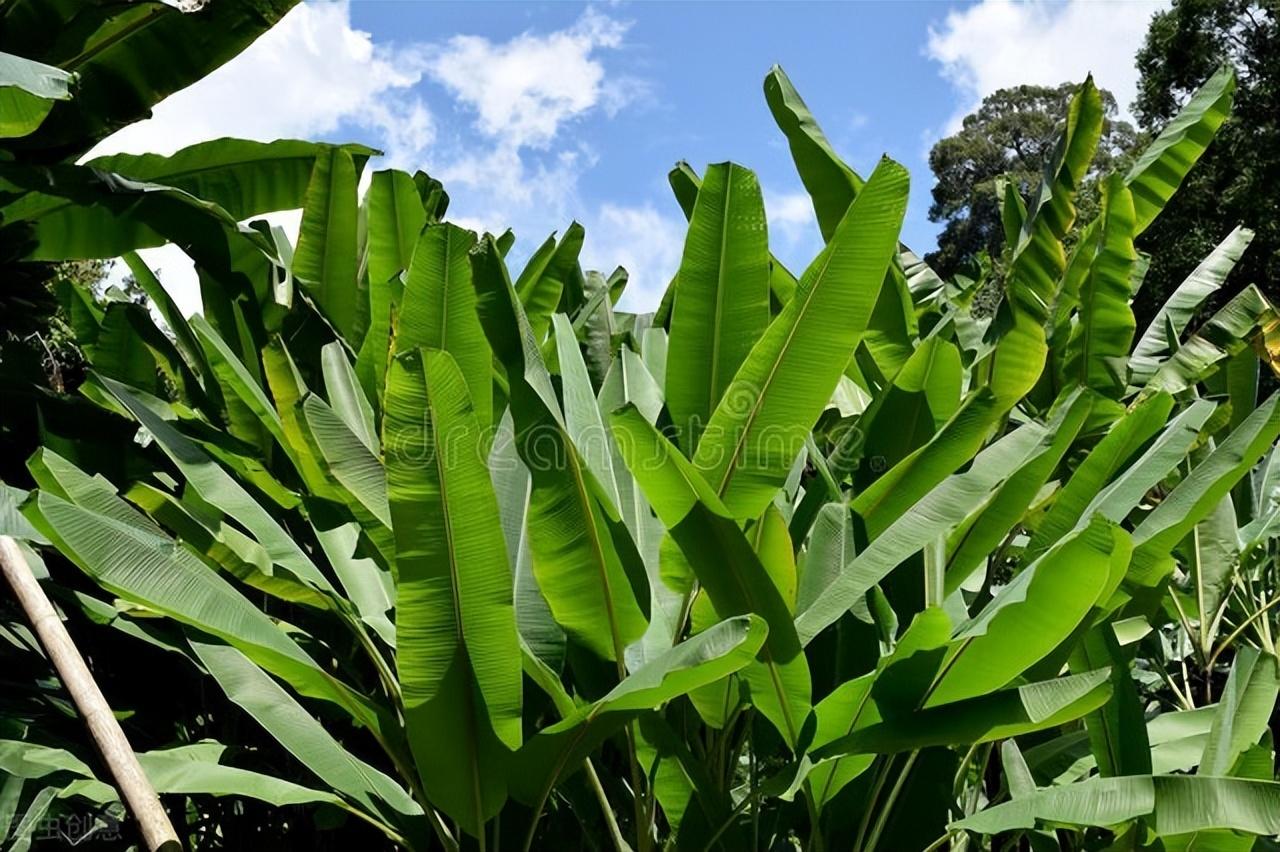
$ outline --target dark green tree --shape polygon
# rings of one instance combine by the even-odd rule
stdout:
[[[1139,242],[1139,247],[1154,258],[1134,305],[1139,321],[1150,316],[1200,259],[1238,223],[1253,229],[1257,235],[1214,302],[1218,304],[1250,283],[1274,294],[1280,278],[1280,0],[1176,0],[1170,10],[1154,15],[1145,41],[1135,60],[1141,76],[1134,112],[1142,129],[1157,131],[1171,119],[1193,91],[1225,61],[1236,68],[1238,85],[1231,117],[1168,206]]]
[[[1004,241],[996,190],[996,179],[1007,175],[1025,199],[1038,183],[1045,163],[1051,156],[1077,83],[1064,83],[1055,87],[1025,85],[999,90],[986,97],[977,111],[965,117],[960,131],[937,142],[930,152],[929,162],[936,179],[929,219],[946,225],[938,239],[938,249],[926,258],[941,275],[952,276],[965,262],[985,250],[998,263]],[[1101,90],[1106,116],[1102,137],[1090,176],[1109,170],[1136,144],[1135,131],[1129,123],[1116,119],[1116,101],[1109,91]],[[1096,202],[1094,193],[1086,190],[1080,198],[1080,222],[1090,219]]]

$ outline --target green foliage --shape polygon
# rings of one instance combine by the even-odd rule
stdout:
[[[200,709],[168,702],[163,738],[143,749],[143,764],[195,848],[215,848],[247,823],[274,843],[308,846],[308,826],[340,827],[345,843],[410,848],[818,849],[1041,848],[1232,846],[1279,833],[1271,717],[1277,697],[1275,582],[1280,560],[1280,395],[1259,402],[1258,371],[1278,361],[1276,308],[1259,289],[1246,290],[1189,333],[1193,308],[1239,256],[1243,232],[1215,253],[1140,335],[1130,305],[1142,265],[1134,245],[1217,130],[1230,76],[1215,77],[1127,173],[1098,174],[1099,216],[1074,230],[1106,120],[1105,98],[1088,80],[1064,104],[1062,130],[1028,203],[1006,193],[1000,228],[1007,265],[994,318],[974,315],[975,279],[939,276],[898,242],[909,184],[904,168],[885,158],[865,180],[840,159],[782,70],[772,69],[764,93],[814,202],[826,245],[797,279],[771,258],[756,178],[744,166],[676,167],[671,182],[691,221],[681,268],[657,315],[614,309],[627,278],[580,268],[581,226],[544,241],[513,281],[502,240],[443,221],[448,197],[427,175],[382,171],[356,196],[368,152],[353,146],[224,142],[133,163],[152,183],[128,204],[85,211],[103,188],[69,166],[65,196],[30,190],[21,210],[108,223],[88,237],[46,219],[27,255],[45,257],[180,238],[201,272],[204,316],[182,319],[135,254],[126,261],[169,328],[135,305],[82,306],[72,319],[91,367],[81,404],[115,429],[110,444],[70,443],[52,429],[28,463],[34,491],[0,490],[0,527],[47,561],[69,612],[90,615],[84,631],[158,653],[153,683],[194,683]],[[0,697],[0,801],[28,827],[49,809],[114,801],[81,742],[47,721],[66,709],[53,688]],[[297,251],[280,232],[235,223],[279,203],[304,209]],[[22,626],[0,622],[25,671],[42,667]],[[226,796],[276,809],[258,820],[217,809]],[[103,672],[133,663],[124,653],[94,658]],[[177,186],[194,161],[209,165],[199,180]]]
[[[1272,0],[1178,0],[1168,9],[1155,14],[1135,61],[1141,76],[1134,111],[1142,128],[1154,134],[1169,125],[1194,90],[1224,64],[1235,69],[1238,85],[1231,114],[1218,133],[1218,137],[1158,221],[1140,239],[1139,248],[1153,255],[1152,265],[1134,307],[1140,316],[1149,316],[1232,228],[1241,224],[1257,232],[1254,242],[1226,283],[1222,296],[1211,303],[1215,308],[1248,284],[1262,284],[1280,279],[1280,222],[1276,218],[1274,200],[1280,193],[1280,132],[1274,118],[1280,110],[1280,7]]]

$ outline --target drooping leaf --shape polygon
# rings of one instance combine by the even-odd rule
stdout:
[[[1232,829],[1259,835],[1280,833],[1280,783],[1239,779],[1176,775],[1092,778],[1086,781],[1043,789],[1031,795],[991,807],[954,823],[950,827],[990,834],[1020,828],[1033,828],[1038,823],[1084,826],[1112,826],[1139,818],[1152,818],[1156,835],[1170,835],[1210,829]]]
[[[240,139],[219,139],[188,146],[168,156],[152,154],[116,154],[92,159],[87,165],[100,170],[119,173],[135,180],[162,184],[189,192],[194,196],[222,207],[235,219],[244,220],[265,213],[302,207],[314,167],[318,161],[328,158],[336,147],[351,156],[356,173],[360,171],[374,151],[364,146],[351,144],[338,146],[297,140],[278,140],[266,143]]]
[[[246,712],[286,749],[321,780],[360,805],[368,814],[382,816],[398,824],[421,818],[421,808],[394,780],[353,754],[333,737],[318,720],[247,657],[233,646],[192,638],[189,642],[194,652],[229,699]]]
[[[1280,673],[1275,656],[1268,652],[1242,646],[1237,651],[1212,724],[1199,764],[1199,775],[1223,776],[1236,774],[1233,770],[1246,752],[1268,729],[1280,690]]]
[[[574,771],[598,744],[641,711],[660,706],[698,687],[721,679],[750,663],[765,641],[768,629],[762,619],[748,615],[728,619],[674,647],[625,679],[602,698],[577,710],[561,721],[544,729],[528,741],[517,755],[509,778],[512,794],[523,801],[538,805],[567,772]]]
[[[1157,312],[1132,351],[1129,361],[1131,376],[1131,389],[1144,387],[1159,366],[1160,360],[1170,352],[1170,333],[1179,338],[1204,300],[1219,289],[1252,240],[1255,232],[1238,225],[1177,287]]]
[[[1253,412],[1233,432],[1193,469],[1173,490],[1134,530],[1134,564],[1128,579],[1139,586],[1151,586],[1162,577],[1168,566],[1168,556],[1173,546],[1204,518],[1280,437],[1280,393],[1276,393]]]
[[[935,707],[1004,687],[1053,650],[1070,635],[1100,599],[1105,600],[1118,585],[1127,566],[1131,547],[1126,531],[1099,518],[1079,532],[1067,538],[1004,586],[983,611],[957,630],[940,673],[924,706]]]
[[[1054,727],[1079,718],[1105,701],[1109,691],[1106,669],[1098,671],[1003,689],[945,705],[884,719],[837,740],[813,752],[816,759],[839,754],[889,754],[931,746],[981,743]]]
[[[796,747],[804,721],[810,711],[810,672],[793,624],[791,607],[748,541],[710,487],[688,460],[631,405],[615,412],[610,420],[614,435],[629,468],[696,575],[719,619],[750,613],[758,615],[769,625],[769,639],[760,652],[759,663],[742,671],[758,710],[777,728],[791,747]]]
[[[824,241],[831,242],[840,223],[849,207],[864,185],[862,179],[838,157],[810,111],[782,69],[775,65],[766,76],[764,83],[765,98],[775,121],[786,137],[803,184],[811,197]]]
[[[59,68],[7,53],[0,53],[0,138],[11,138],[27,136],[38,128],[53,107],[55,101],[71,100],[75,77]]]
[[[1236,85],[1235,74],[1230,65],[1225,65],[1200,87],[1183,108],[1167,125],[1131,167],[1124,180],[1133,193],[1136,216],[1136,235],[1142,233],[1159,214],[1187,174],[1204,152],[1231,111]]]

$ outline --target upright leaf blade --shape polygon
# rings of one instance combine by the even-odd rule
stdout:
[[[341,148],[331,148],[327,157],[319,157],[307,188],[297,246],[293,261],[292,271],[304,284],[328,319],[348,340],[353,342],[358,312],[357,263],[357,172],[351,153]]]
[[[743,363],[716,408],[696,452],[693,461],[734,515],[741,518],[757,516],[786,478],[810,428],[827,403],[865,326],[897,244],[897,236],[905,210],[908,185],[905,169],[887,159],[879,165],[824,250],[804,274],[795,295],[769,327]]]
[[[753,173],[730,162],[709,166],[695,202],[678,277],[680,282],[672,312],[666,391],[668,405],[681,434],[681,445],[692,454],[719,401],[754,344],[769,323],[769,255],[762,194]]]
[[[505,797],[500,771],[504,750],[520,747],[521,676],[509,570],[497,504],[486,468],[487,452],[463,376],[448,353],[429,350],[404,352],[390,365],[384,434],[387,450],[388,488],[397,549],[397,665],[405,701],[407,734],[428,796],[475,836],[500,809]]]

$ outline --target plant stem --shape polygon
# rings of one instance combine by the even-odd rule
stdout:
[[[610,803],[592,763],[589,759],[584,762],[584,770],[589,783],[600,805],[602,813],[615,847],[616,852],[629,852],[629,848],[626,844]]]
[[[879,810],[879,814],[875,824],[864,848],[866,852],[873,852],[875,847],[891,813],[897,798],[900,794],[913,765],[919,754],[918,750],[911,752],[897,778],[884,805]]]
[[[886,782],[889,770],[894,762],[894,756],[890,755],[885,757],[874,781],[860,820],[853,849],[862,852],[864,848],[864,839],[881,790]]]
[[[1211,667],[1221,653],[1251,624],[1257,620],[1280,601],[1279,594],[1253,613],[1219,644],[1216,650],[1210,656],[1206,666]]]

